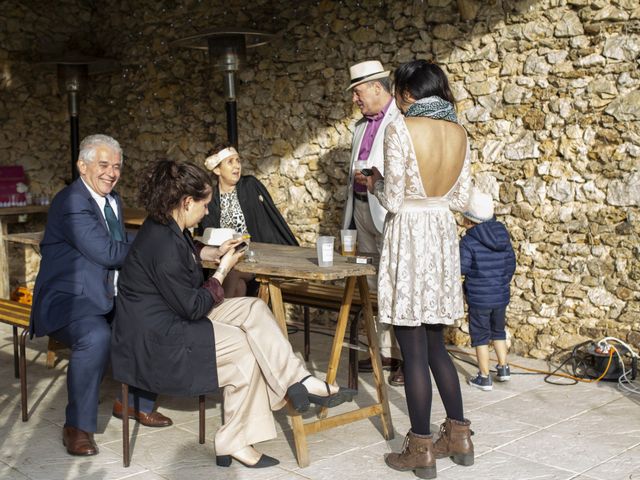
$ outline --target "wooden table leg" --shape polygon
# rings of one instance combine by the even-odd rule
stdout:
[[[372,361],[374,379],[378,396],[378,400],[382,407],[382,422],[384,438],[388,440],[393,438],[394,434],[387,393],[381,362],[377,336],[373,318],[372,307],[369,295],[369,290],[367,280],[365,276],[359,276],[358,281],[359,291],[363,306],[363,318],[368,340],[370,357]]]
[[[258,297],[264,301],[268,304],[269,302],[269,288],[268,290],[269,281],[268,277],[264,277],[256,276],[256,280],[259,284]]]
[[[289,338],[288,337],[285,312],[281,289],[279,284],[277,281],[273,281],[268,284],[269,292],[269,296],[271,303],[271,308],[278,323],[285,337]]]
[[[256,279],[259,283],[259,288],[258,297],[271,306],[271,309],[284,335],[288,338],[284,305],[282,298],[282,294],[280,286],[277,281],[271,281],[268,277],[256,276]]]
[[[383,436],[387,439],[393,438],[393,432],[386,389],[382,372],[376,335],[373,320],[372,310],[366,277],[347,277],[330,356],[326,378],[327,383],[335,383],[337,372],[349,318],[355,287],[357,281],[363,300],[363,314],[373,362],[374,375],[379,403],[327,418],[328,408],[322,408],[319,413],[319,420],[304,424],[302,417],[289,406],[297,459],[299,467],[306,467],[310,463],[306,438],[308,434],[316,433],[342,425],[374,416],[381,416],[383,427]],[[261,297],[267,293],[273,312],[286,337],[286,321],[281,289],[277,280],[271,280],[267,277],[257,278],[261,286]]]
[[[304,358],[305,362],[309,362],[310,352],[310,322],[309,307],[305,306],[303,308],[304,334]]]
[[[296,452],[296,457],[298,465],[302,468],[308,466],[310,462],[306,437],[305,427],[301,415],[290,406],[289,407],[289,413],[291,420],[293,434]]]
[[[16,326],[12,326],[13,340],[14,364],[14,374],[15,378],[20,378],[20,367],[19,350],[18,329]]]
[[[22,421],[24,422],[28,421],[27,396],[27,381],[26,358],[26,347],[25,345],[27,336],[29,333],[29,329],[23,329],[20,336],[20,368],[21,400]]]
[[[358,390],[358,350],[353,347],[349,349],[349,364],[348,383],[348,387],[355,390]],[[358,333],[358,326],[361,310],[352,317],[349,336],[349,342],[351,345],[358,346],[359,342]]]
[[[337,375],[337,370],[347,325],[355,286],[355,277],[348,277],[346,283],[342,303],[332,347],[326,379],[327,383],[334,383]],[[308,466],[310,462],[308,452],[308,447],[306,438],[307,431],[300,415],[293,412],[291,419],[295,445],[297,462],[300,467],[304,467]],[[282,314],[284,317],[284,310],[282,306],[282,299],[280,289],[276,281],[269,284],[272,301],[274,292],[279,298],[272,305],[280,305],[282,309]],[[321,419],[327,416],[328,408],[322,408],[318,415]],[[276,289],[271,290],[271,288],[275,283]],[[313,428],[312,424],[306,427]]]
[[[308,466],[310,462],[304,424],[301,415],[297,412],[289,404],[288,408],[291,421],[296,453],[296,458],[299,466],[304,467]],[[264,284],[268,293],[268,297],[271,303],[271,309],[285,337],[289,338],[288,336],[284,306],[280,284],[276,281],[271,281],[266,277],[261,279],[261,289]]]
[[[0,298],[9,299],[10,297],[10,284],[9,273],[8,250],[8,245],[5,239],[8,232],[7,224],[0,218]]]
[[[326,378],[327,383],[334,383],[337,376],[337,372],[347,326],[348,325],[350,312],[356,281],[356,277],[348,277],[346,281],[343,297],[337,323],[331,351]],[[328,409],[326,407],[320,409],[319,418],[326,418]]]

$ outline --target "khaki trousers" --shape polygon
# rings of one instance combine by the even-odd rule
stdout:
[[[282,408],[286,404],[285,395],[288,387],[310,374],[303,362],[295,355],[289,342],[284,336],[268,306],[261,299],[246,297],[226,299],[208,314],[214,328],[218,381],[223,390],[224,412],[223,424],[215,434],[216,455],[231,454],[247,446],[277,437],[272,411]]]
[[[354,216],[357,232],[357,246],[358,252],[369,253],[371,252],[380,254],[382,249],[383,235],[376,228],[373,221],[368,203],[354,198]],[[392,358],[402,359],[401,353],[394,334],[392,325],[375,322],[381,355]],[[377,276],[370,275],[367,278],[370,290],[377,291]]]

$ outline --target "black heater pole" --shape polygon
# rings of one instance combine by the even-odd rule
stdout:
[[[66,52],[61,58],[38,62],[39,65],[56,65],[57,71],[58,91],[61,95],[66,92],[68,101],[68,108],[70,132],[71,162],[70,170],[71,176],[71,181],[75,181],[79,176],[77,169],[77,163],[79,152],[79,111],[80,93],[86,88],[90,71],[92,75],[111,72],[117,69],[118,64],[115,60],[88,56],[75,52]]]
[[[225,101],[226,112],[227,134],[228,142],[238,149],[238,138],[237,115],[237,103],[234,99],[233,101]]]
[[[71,175],[72,181],[75,181],[79,176],[76,163],[77,163],[79,152],[79,115],[77,98],[78,94],[76,91],[68,91],[69,103],[70,127],[71,160]]]
[[[80,92],[86,87],[88,80],[88,63],[84,60],[60,60],[57,65],[58,71],[58,80],[60,91],[66,91],[68,99],[68,107],[70,131],[71,163],[70,168],[71,178],[71,182],[75,181],[79,176],[76,164],[79,152],[79,108]]]
[[[238,142],[236,82],[235,75],[246,62],[246,50],[255,47],[266,44],[273,35],[263,32],[239,29],[232,29],[228,30],[215,30],[201,33],[175,41],[172,45],[207,51],[210,63],[215,71],[223,71],[225,105],[228,142],[237,149]]]
[[[223,75],[223,87],[225,99],[225,104],[228,142],[238,149],[237,105],[236,88],[235,73],[240,67],[244,58],[244,36],[232,36],[234,37],[224,39],[224,50],[222,60],[218,63],[224,68]],[[239,48],[236,44],[243,45]]]
[[[224,73],[224,89],[226,114],[227,134],[228,141],[238,150],[237,106],[235,82],[235,73],[234,66],[237,70],[239,62],[236,56],[228,54],[227,58],[231,58],[236,61],[229,61],[229,67]]]

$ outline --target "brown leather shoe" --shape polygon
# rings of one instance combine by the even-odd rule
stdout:
[[[93,438],[93,433],[86,432],[71,426],[65,426],[63,429],[63,445],[66,446],[67,452],[72,455],[81,456],[87,456],[96,455],[98,452],[98,448]]]
[[[156,411],[150,413],[146,413],[139,411],[135,411],[131,406],[128,410],[129,414],[129,418],[134,419],[145,426],[152,427],[164,427],[171,426],[173,423],[171,419]],[[123,415],[123,405],[119,400],[115,400],[114,402],[112,414],[116,417],[121,419]]]
[[[401,361],[397,359],[393,358],[386,357],[381,355],[381,362],[383,370],[394,370],[400,365]],[[373,370],[371,358],[367,358],[358,362],[358,371],[366,373],[374,371]]]
[[[388,380],[389,384],[393,386],[404,386],[405,381],[402,366],[401,364],[397,369],[390,374]]]

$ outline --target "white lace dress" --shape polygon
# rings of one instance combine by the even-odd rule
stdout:
[[[451,209],[462,210],[467,204],[471,182],[469,145],[467,139],[467,151],[461,172],[455,184],[447,194],[441,197],[427,197],[423,187],[412,142],[402,116],[387,127],[384,140],[385,156],[384,165],[385,179],[375,183],[374,194],[388,213],[385,220],[383,248],[381,254],[378,277],[378,317],[380,322],[403,326],[418,326],[422,324],[452,324],[464,314],[457,228]]]

